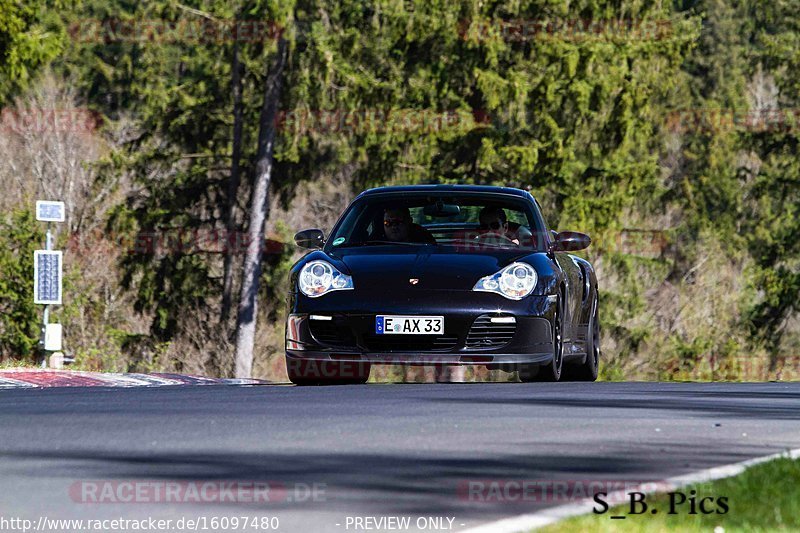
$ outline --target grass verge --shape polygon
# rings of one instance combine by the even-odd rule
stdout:
[[[0,370],[9,369],[24,368],[37,369],[41,368],[28,361],[12,360],[5,360],[0,362]]]

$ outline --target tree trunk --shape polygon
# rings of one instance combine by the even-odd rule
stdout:
[[[268,71],[263,104],[260,116],[255,179],[251,201],[247,248],[244,261],[242,287],[237,319],[235,366],[235,374],[237,378],[251,378],[257,311],[257,300],[261,270],[261,265],[265,239],[265,223],[268,217],[269,201],[269,189],[273,164],[273,154],[277,113],[280,101],[282,77],[287,55],[287,41],[281,37],[278,42],[277,56]]]
[[[239,38],[234,41],[232,69],[233,113],[234,118],[231,171],[227,194],[227,210],[225,216],[226,227],[222,306],[221,315],[221,323],[226,323],[229,317],[232,303],[234,257],[239,252],[241,241],[236,222],[236,209],[240,179],[240,162],[243,126],[242,81],[242,67],[239,57]]]

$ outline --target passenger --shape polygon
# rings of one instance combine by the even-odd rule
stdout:
[[[478,238],[485,241],[493,239],[492,236],[496,236],[497,240],[504,238],[519,246],[520,242],[516,231],[510,229],[506,214],[504,209],[490,206],[482,209],[479,215],[480,228],[484,232]]]
[[[413,222],[408,208],[388,208],[384,214],[384,233],[387,240],[399,242],[409,242],[429,244],[436,244],[436,240],[427,229]]]

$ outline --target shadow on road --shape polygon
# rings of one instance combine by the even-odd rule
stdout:
[[[341,453],[322,454],[198,453],[189,454],[118,452],[73,449],[54,452],[9,452],[0,454],[0,465],[10,459],[16,466],[12,474],[64,479],[71,483],[83,480],[106,480],[129,481],[144,480],[245,482],[260,481],[272,483],[318,485],[326,486],[324,501],[302,504],[279,502],[264,504],[230,504],[238,507],[284,509],[344,510],[351,502],[376,514],[455,515],[465,519],[512,512],[526,512],[535,509],[569,502],[591,494],[564,494],[554,498],[553,484],[560,481],[569,486],[598,481],[635,483],[659,478],[659,473],[676,467],[674,452],[679,452],[685,465],[702,463],[704,453],[690,447],[680,450],[673,447],[672,454],[659,457],[656,449],[624,454],[506,456],[488,459],[475,457],[423,458],[409,455]],[[535,497],[545,501],[494,499],[484,501],[486,493],[478,499],[470,499],[465,486],[468,481],[503,482],[524,481],[549,484],[549,488]],[[749,455],[741,452],[724,457],[729,463],[745,459]],[[7,462],[4,472],[10,473]]]

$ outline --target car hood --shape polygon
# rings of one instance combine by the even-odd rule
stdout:
[[[491,254],[467,253],[446,253],[423,247],[408,253],[381,253],[378,247],[368,249],[338,250],[334,256],[342,261],[353,278],[354,284],[357,290],[384,290],[400,288],[406,290],[410,288],[433,290],[471,290],[481,277],[493,274],[516,259],[526,256],[518,251],[502,252]]]

